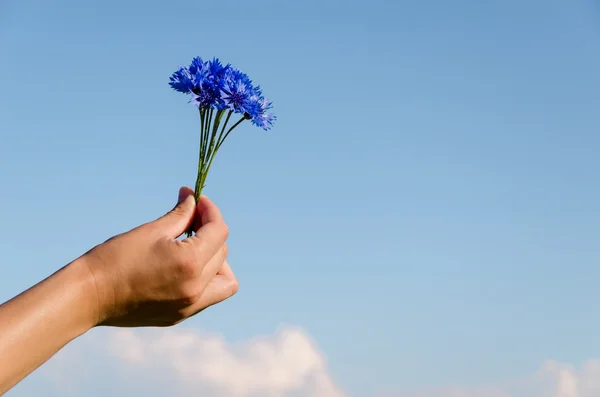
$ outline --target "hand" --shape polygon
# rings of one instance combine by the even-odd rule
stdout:
[[[237,292],[238,282],[226,260],[228,253],[226,242],[228,230],[219,210],[208,198],[202,197],[196,205],[193,191],[188,188],[181,188],[177,206],[163,217],[125,233],[114,237],[85,254],[81,259],[93,276],[97,299],[96,325],[129,327],[146,326],[168,326],[176,324],[211,306],[232,296]],[[183,240],[175,240],[193,224],[194,235]]]
[[[100,245],[12,299],[0,305],[0,396],[74,339],[84,334],[91,328],[99,325],[122,326],[167,326],[176,324],[210,306],[228,298],[237,292],[238,283],[226,260],[228,230],[218,209],[211,201],[203,196],[196,205],[191,189],[180,189],[179,203],[172,211],[157,220],[115,237]],[[191,224],[196,234],[184,240],[176,240]]]

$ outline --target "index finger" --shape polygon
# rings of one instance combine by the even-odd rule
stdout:
[[[194,225],[194,232],[198,232],[198,230],[202,226],[212,222],[224,222],[222,215],[218,207],[209,198],[205,196],[201,196],[197,203],[196,210],[196,217],[200,222]]]
[[[205,196],[201,196],[197,203],[196,212],[196,218],[201,222],[195,222],[194,227],[195,234],[188,239],[197,250],[202,258],[207,261],[212,258],[225,242],[228,236],[228,228],[224,221],[219,208],[209,199]]]

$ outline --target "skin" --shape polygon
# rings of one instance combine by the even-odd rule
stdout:
[[[202,197],[196,205],[191,188],[181,188],[176,207],[161,218],[114,237],[99,245],[33,287],[0,306],[0,396],[6,392],[50,358],[71,341],[97,326],[134,327],[172,326],[235,294],[238,289],[238,282],[226,260],[228,229],[218,208],[208,198]],[[175,240],[192,225],[196,234],[183,240]]]

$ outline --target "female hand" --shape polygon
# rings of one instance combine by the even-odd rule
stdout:
[[[167,326],[176,324],[212,305],[227,299],[237,292],[238,283],[227,261],[228,250],[226,242],[228,229],[218,208],[207,197],[202,197],[196,206],[193,190],[187,188],[181,188],[177,206],[166,215],[153,222],[143,225],[124,234],[116,236],[96,247],[82,257],[82,262],[86,264],[94,278],[98,308],[96,324],[115,326]],[[183,240],[176,240],[193,222],[195,235]]]

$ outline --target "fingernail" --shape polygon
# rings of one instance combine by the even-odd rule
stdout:
[[[189,194],[188,190],[184,187],[181,187],[179,191],[178,200],[178,204],[179,204],[183,203],[188,196]]]

